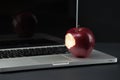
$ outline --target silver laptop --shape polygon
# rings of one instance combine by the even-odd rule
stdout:
[[[12,43],[12,45],[11,48],[0,49],[0,72],[14,71],[23,70],[39,69],[44,68],[64,67],[67,66],[78,66],[85,65],[100,64],[111,63],[115,63],[117,62],[117,58],[113,56],[107,54],[99,51],[97,50],[93,50],[91,54],[88,58],[76,58],[71,55],[72,54],[68,52],[62,40],[56,37],[45,34],[36,34],[32,39],[31,46],[30,44],[28,45],[24,39],[25,43],[22,41],[24,40],[19,41],[19,43],[17,43],[18,46],[20,46],[16,48],[12,47],[14,43],[15,45],[16,43],[17,42],[11,40],[7,41],[9,45]],[[34,47],[32,43],[36,44]],[[27,39],[28,43],[30,43],[30,39],[29,42]],[[3,41],[2,43],[5,45]],[[14,37],[13,35],[12,37]],[[24,45],[22,44],[24,43]]]

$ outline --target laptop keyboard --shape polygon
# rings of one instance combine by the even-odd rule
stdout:
[[[56,46],[58,47],[43,47],[39,48],[39,47],[34,48],[30,47],[32,48],[26,48],[18,49],[20,48],[16,49],[10,49],[6,50],[8,49],[4,50],[1,50],[0,53],[0,59],[9,58],[23,57],[35,56],[42,55],[46,55],[59,54],[67,52],[67,50],[65,46],[59,46],[61,47]]]

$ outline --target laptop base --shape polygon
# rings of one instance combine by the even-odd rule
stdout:
[[[3,59],[0,60],[0,72],[16,71],[23,70],[39,69],[46,68],[53,68],[60,67],[75,66],[87,65],[98,64],[112,63],[116,63],[117,62],[117,58],[107,54],[99,51],[97,50],[93,50],[91,54],[88,58],[76,58],[72,56],[69,52],[65,54],[49,55],[38,56],[26,57],[15,58]]]

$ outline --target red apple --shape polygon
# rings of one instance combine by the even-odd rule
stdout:
[[[65,44],[69,51],[70,52],[74,55],[72,56],[84,58],[89,56],[93,49],[95,44],[95,39],[93,34],[91,30],[87,28],[83,27],[79,28],[72,28],[68,30],[65,36]]]
[[[35,15],[34,15],[30,12],[23,12],[16,14],[14,18],[13,19],[13,23],[14,29],[18,36],[21,37],[30,37],[34,34],[34,30],[37,24],[37,20]]]

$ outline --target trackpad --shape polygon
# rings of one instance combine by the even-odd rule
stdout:
[[[47,56],[38,56],[31,58],[31,59],[36,61],[42,64],[47,64],[61,62],[67,62],[71,61],[67,58],[61,55],[51,55]]]

